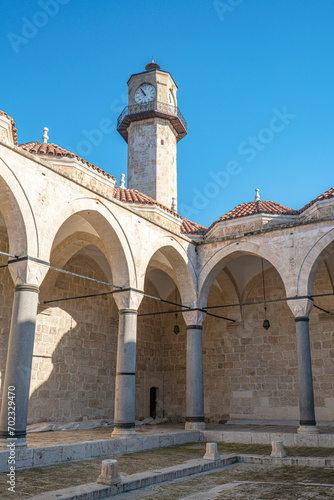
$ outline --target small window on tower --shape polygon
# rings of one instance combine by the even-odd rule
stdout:
[[[164,145],[164,141],[165,140],[161,139],[161,145]]]

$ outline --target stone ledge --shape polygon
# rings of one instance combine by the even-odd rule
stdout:
[[[223,431],[205,430],[201,432],[201,442],[212,441],[222,443],[259,444],[266,444],[271,445],[272,441],[280,440],[283,441],[283,445],[289,447],[317,447],[334,448],[334,434],[302,434],[279,432],[253,432],[248,430],[246,431]]]
[[[238,456],[230,455],[215,461],[211,461],[200,459],[196,459],[190,460],[179,465],[169,467],[154,471],[148,471],[131,475],[120,474],[122,482],[116,486],[102,486],[97,483],[92,483],[45,493],[36,496],[30,497],[30,500],[92,500],[104,498],[118,494],[132,491],[150,486],[200,473],[218,469],[234,464],[238,461]]]
[[[90,500],[101,499],[119,494],[178,479],[188,476],[221,469],[229,465],[239,463],[273,465],[281,466],[286,465],[305,467],[334,467],[334,458],[296,457],[274,458],[267,456],[241,455],[228,455],[223,457],[221,456],[219,460],[211,461],[200,459],[193,459],[178,465],[165,468],[159,470],[147,471],[131,475],[124,474],[120,474],[122,482],[116,486],[104,486],[97,483],[92,483],[45,493],[36,496],[30,497],[30,500]]]
[[[91,441],[53,446],[33,448],[16,448],[16,468],[19,469],[53,465],[66,462],[84,460],[101,456],[112,456],[120,454],[137,452],[153,448],[158,448],[197,442],[201,439],[198,431],[185,431],[163,434],[146,435],[124,438],[113,438],[96,441]],[[0,472],[8,472],[8,465],[7,463],[8,451],[4,450],[0,452]]]
[[[101,440],[34,448],[16,448],[16,468],[20,469],[52,465],[77,460],[84,460],[101,456],[112,456],[127,453],[132,453],[145,450],[197,442],[237,443],[248,444],[264,444],[271,445],[272,441],[281,440],[284,446],[291,447],[317,447],[334,448],[334,434],[321,434],[313,435],[278,432],[224,431],[220,430],[184,431],[179,432],[155,434],[124,438],[113,438]],[[8,452],[4,449],[0,454],[0,472],[8,472],[7,456]]]

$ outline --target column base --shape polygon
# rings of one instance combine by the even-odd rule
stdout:
[[[185,430],[199,430],[197,431],[204,430],[205,428],[205,423],[204,421],[200,422],[196,422],[186,421],[185,426]]]
[[[296,432],[299,434],[318,434],[319,432],[318,427],[317,429],[316,425],[300,425]]]
[[[131,424],[123,423],[119,424],[115,423],[114,428],[111,434],[111,437],[121,437],[136,436],[137,434],[135,428],[135,424]]]

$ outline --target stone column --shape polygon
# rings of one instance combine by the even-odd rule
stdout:
[[[2,441],[7,438],[17,438],[16,445],[26,445],[25,441],[29,399],[29,395],[33,352],[39,288],[36,284],[20,284],[15,286],[15,291],[11,321],[5,376],[4,380],[2,405],[0,417],[0,437]],[[15,428],[15,432],[8,428],[10,421],[13,422],[9,417],[9,409],[13,409],[13,402],[15,405],[15,424],[9,426]]]
[[[137,311],[132,309],[121,309],[119,313],[118,339],[116,372],[115,391],[114,429],[112,435],[136,434],[135,429],[135,380],[136,358],[136,343],[137,321]]]
[[[185,428],[188,430],[200,430],[205,428],[204,419],[204,399],[203,376],[203,365],[202,342],[202,325],[187,325],[187,346],[186,369],[186,423]]]
[[[315,415],[314,398],[312,372],[311,354],[309,330],[309,320],[308,316],[313,304],[309,299],[303,299],[290,302],[289,305],[295,316],[298,366],[299,394],[300,420],[300,426],[297,431],[299,433],[317,433],[319,432],[316,426]]]
[[[131,291],[119,293],[114,295],[115,301],[119,309],[119,321],[115,388],[114,428],[111,436],[116,437],[136,434],[135,427],[135,381],[136,359],[137,325],[137,311],[143,296]]]
[[[310,343],[309,330],[309,317],[295,317],[296,327],[297,348],[298,362],[299,396],[300,416],[300,426],[297,432],[308,432],[317,433],[315,417],[314,397],[313,386],[312,369]]]
[[[196,310],[182,313],[187,326],[186,366],[186,419],[185,430],[201,430],[205,428],[204,417],[204,395],[203,372],[202,332],[202,325],[206,314]]]

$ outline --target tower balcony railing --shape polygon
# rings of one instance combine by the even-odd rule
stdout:
[[[146,112],[154,111],[169,115],[174,115],[178,117],[182,124],[185,130],[187,130],[187,123],[179,109],[175,106],[165,103],[154,100],[148,104],[142,105],[137,104],[125,107],[122,112],[118,118],[117,123],[117,129],[120,125],[126,116],[137,115]]]

